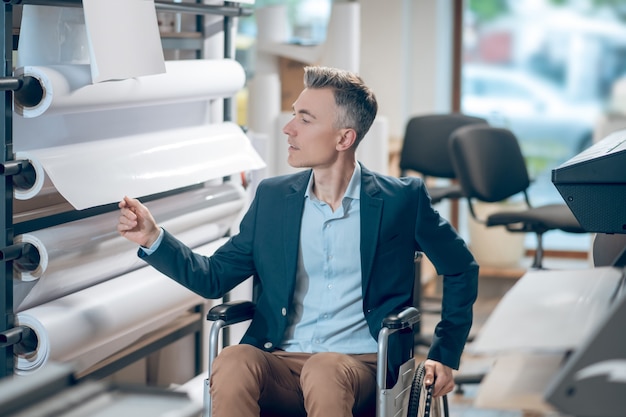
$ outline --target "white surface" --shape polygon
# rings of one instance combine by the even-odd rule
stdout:
[[[312,46],[306,46],[286,43],[284,38],[285,30],[279,22],[286,11],[279,8],[267,8],[264,12],[259,30],[261,34],[258,39],[257,48],[260,53],[284,57],[308,64],[322,65],[339,68],[358,73],[360,66],[360,7],[358,3],[351,2],[349,3],[333,3],[327,29],[326,39],[323,44]],[[270,70],[270,66],[262,69]]]
[[[320,65],[340,68],[357,73],[360,71],[360,52],[361,48],[360,41],[361,37],[360,22],[360,4],[356,2],[338,3],[334,2],[331,11],[326,38],[322,48],[320,59]]]
[[[119,213],[115,211],[69,223],[17,236],[14,241],[32,243],[40,253],[41,261],[37,269],[31,272],[14,272],[14,299],[15,311],[22,311],[91,286],[139,268],[145,264],[136,256],[137,246],[121,237],[115,228]],[[214,205],[209,204],[212,198],[219,198],[219,193],[214,193],[212,188],[201,189],[145,203],[159,224],[186,244],[193,248],[224,236],[247,203],[247,196],[242,188],[234,186],[240,198]]]
[[[84,370],[136,341],[146,334],[171,322],[193,306],[203,302],[202,298],[149,267],[145,267],[130,273],[17,314],[16,319],[17,324],[31,327],[37,335],[38,345],[34,353],[27,356],[18,356],[15,370],[16,374],[27,374],[38,370],[49,361],[64,362],[73,362],[77,373]],[[199,248],[198,252],[209,255],[227,240],[221,239]]]
[[[245,72],[239,63],[230,59],[216,59],[214,60],[191,60],[167,61],[165,74],[150,75],[103,83],[93,84],[89,65],[69,65],[31,66],[20,67],[15,70],[15,76],[30,76],[38,80],[43,87],[44,93],[42,100],[34,106],[28,106],[19,100],[19,94],[15,100],[15,113],[27,118],[52,114],[77,113],[91,111],[98,111],[142,106],[205,100],[232,96],[243,87],[245,80]]]
[[[518,233],[509,232],[504,226],[489,227],[475,219],[467,212],[467,224],[469,235],[469,247],[479,265],[495,267],[519,267],[525,252],[524,242],[529,234],[533,247],[536,246],[536,234]],[[499,212],[521,211],[528,209],[524,201],[509,201],[493,203],[488,203],[480,201],[473,201],[474,211],[479,219],[486,219],[489,215]]]
[[[208,377],[208,373],[202,373],[193,378],[182,385],[176,388],[175,391],[179,392],[183,392],[187,394],[192,402],[195,404],[202,406],[204,405],[204,401],[205,381]]]
[[[91,73],[94,82],[123,79],[154,74],[159,74],[165,72],[164,58],[162,45],[158,27],[154,0],[82,0],[82,7],[84,12],[87,35],[89,43]]]
[[[261,134],[266,138],[264,148],[266,152],[262,154],[268,166],[268,173],[270,176],[274,175],[273,168],[275,164],[275,151],[277,142],[276,138],[285,136],[278,130],[277,123],[278,117],[281,111],[281,86],[278,74],[274,73],[272,74],[257,74],[248,82],[249,97],[247,114],[249,131],[251,135]]]
[[[488,319],[474,341],[466,350],[471,353],[486,354],[520,352],[562,352],[577,347],[606,315],[621,275],[620,270],[608,267],[594,269],[529,271],[507,292]]]
[[[480,408],[487,408],[531,411],[539,413],[548,413],[555,412],[554,408],[544,401],[544,393],[549,383],[560,368],[564,359],[564,355],[557,353],[537,353],[533,354],[509,354],[497,358],[494,365],[481,383],[473,406]]]
[[[271,42],[280,43],[287,42],[290,36],[289,22],[286,5],[275,4],[259,8],[255,11],[256,23],[257,21],[258,34],[256,38],[258,42]]]
[[[84,14],[82,8],[49,6],[23,5],[16,66],[21,67],[31,65],[82,64],[89,64],[89,46],[86,32]],[[61,39],[67,40],[62,42]]]
[[[374,121],[369,131],[357,148],[357,159],[363,163],[370,170],[387,175],[389,171],[389,136],[388,121],[386,117],[379,115]]]
[[[257,24],[255,77],[259,74],[279,74],[278,56],[291,56],[283,53],[281,48],[288,46],[293,46],[287,44],[291,35],[287,10],[287,5],[271,5],[259,8],[255,12]],[[310,62],[307,54],[313,49],[307,50],[299,46],[294,46],[296,51],[300,53],[305,53],[304,57],[298,56],[297,60],[305,62]]]
[[[266,165],[253,148],[248,138],[236,124],[227,122],[222,124],[217,124],[150,133],[99,141],[34,150],[16,155],[18,159],[26,157],[35,164],[41,166],[58,192],[77,210],[117,202],[125,196],[137,197],[155,194],[245,171],[262,168]],[[26,199],[43,191],[44,179],[38,177],[33,189],[15,191],[16,199]],[[98,190],[98,192],[86,192],[86,190]]]

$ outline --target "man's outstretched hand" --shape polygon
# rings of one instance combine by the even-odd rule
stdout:
[[[123,200],[117,205],[120,209],[120,216],[118,222],[117,229],[120,234],[127,239],[144,247],[148,248],[156,241],[160,233],[160,230],[152,215],[146,206],[142,204],[139,200],[125,196]]]

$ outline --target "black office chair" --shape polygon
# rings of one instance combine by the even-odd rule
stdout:
[[[430,390],[423,386],[424,371],[422,363],[416,365],[413,355],[413,328],[420,319],[420,312],[415,307],[407,307],[399,311],[392,312],[383,320],[378,337],[377,384],[377,394],[375,416],[380,417],[406,416],[413,417],[423,416],[448,417],[448,405],[447,396],[440,397],[436,400],[432,399]],[[205,381],[203,417],[211,417],[211,403],[209,384],[213,363],[218,354],[221,331],[228,326],[249,320],[254,316],[255,304],[250,301],[232,301],[212,307],[206,318],[213,322],[209,337],[209,351],[208,376]]]
[[[551,204],[532,208],[527,191],[530,181],[524,159],[517,139],[510,130],[484,125],[474,125],[459,128],[452,134],[450,142],[450,153],[456,174],[473,218],[489,227],[502,226],[511,232],[535,233],[537,237],[537,245],[532,268],[542,269],[543,253],[543,233],[553,230],[559,230],[571,233],[586,233],[566,204]],[[485,202],[497,202],[522,193],[528,208],[521,211],[507,211],[494,213],[483,219],[477,217],[472,203],[474,199]]]
[[[460,127],[473,124],[487,124],[486,120],[477,117],[473,117],[458,113],[432,114],[412,117],[407,123],[399,162],[400,174],[405,177],[410,170],[422,175],[426,183],[428,177],[434,178],[455,179],[455,173],[448,151],[448,142],[452,133]],[[433,203],[436,204],[445,199],[458,199],[462,197],[462,191],[459,184],[454,182],[447,185],[427,187]]]

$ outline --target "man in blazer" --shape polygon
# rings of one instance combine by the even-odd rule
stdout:
[[[434,384],[434,396],[444,395],[453,389],[452,369],[457,369],[472,321],[472,306],[476,298],[478,266],[460,236],[433,208],[421,178],[396,178],[373,173],[356,161],[356,147],[370,127],[378,110],[375,96],[357,75],[331,68],[311,67],[305,68],[305,89],[294,104],[294,118],[283,128],[288,140],[290,165],[312,168],[292,175],[269,178],[259,184],[256,195],[240,225],[240,231],[210,257],[199,256],[158,225],[144,205],[128,196],[120,203],[121,214],[117,231],[140,246],[139,255],[158,270],[206,298],[219,298],[253,274],[260,284],[255,315],[240,345],[226,347],[215,362],[210,383],[214,416],[257,416],[266,411],[285,413],[296,410],[311,417],[356,415],[371,407],[375,399],[376,339],[384,316],[398,307],[411,305],[414,280],[414,257],[417,250],[425,253],[443,277],[443,309],[426,362],[426,384]]]

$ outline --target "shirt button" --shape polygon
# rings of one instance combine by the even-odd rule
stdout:
[[[273,344],[271,342],[267,342],[264,344],[264,348],[267,349],[268,349],[272,348]]]
[[[284,316],[286,316],[287,312],[286,308],[283,307],[281,311],[281,314]]]

